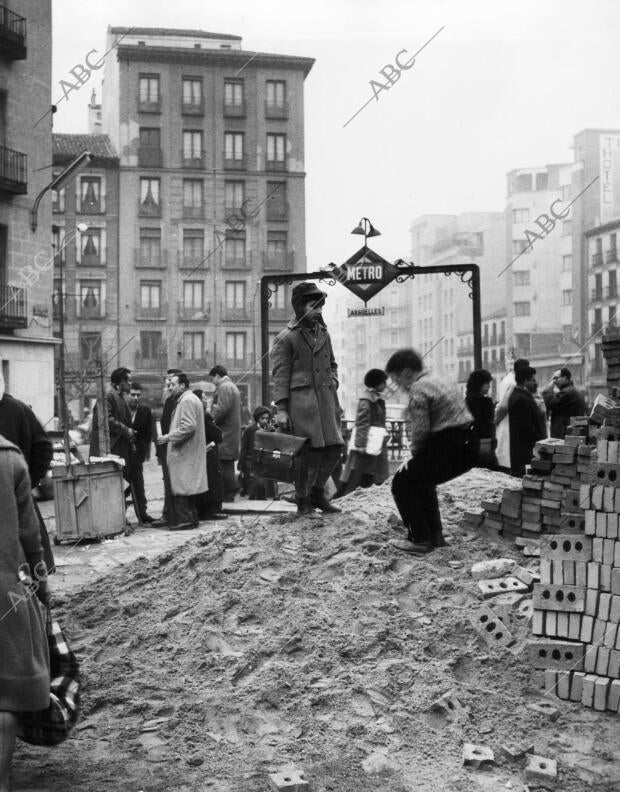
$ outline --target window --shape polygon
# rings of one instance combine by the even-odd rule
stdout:
[[[279,169],[285,169],[286,134],[267,134],[267,149],[266,166]]]
[[[527,191],[531,191],[532,187],[532,174],[528,173],[524,174],[517,175],[515,186],[515,191],[518,192]]]
[[[140,331],[140,354],[143,359],[156,359],[163,355],[162,339],[162,335],[161,331]]]
[[[530,285],[530,272],[526,270],[522,271],[513,271],[514,283],[515,286],[526,286]]]
[[[244,99],[244,86],[243,81],[237,80],[225,80],[224,85],[224,103],[226,108],[239,108],[243,107]]]
[[[514,316],[530,316],[530,302],[514,302]]]
[[[610,270],[608,274],[608,297],[613,298],[617,297],[617,274],[616,270]]]
[[[61,213],[65,211],[65,202],[66,188],[62,187],[59,191],[52,190],[52,211],[55,213]],[[52,175],[55,178],[58,174],[56,173]]]
[[[227,231],[225,241],[225,259],[227,264],[245,265],[246,250],[245,246],[246,242],[245,232]]]
[[[78,211],[84,214],[96,214],[104,212],[104,202],[102,192],[102,180],[100,177],[88,176],[81,176],[79,182],[78,207]]]
[[[202,80],[199,78],[182,78],[182,112],[187,113],[198,113],[202,111],[203,102],[202,93]]]
[[[608,311],[608,321],[610,325],[615,325],[616,321],[617,306],[615,305],[610,305]]]
[[[565,341],[572,341],[573,331],[572,324],[567,325],[563,325],[562,329],[563,339]]]
[[[520,208],[518,209],[513,209],[512,215],[513,223],[520,223],[529,222],[529,208]]]
[[[596,273],[594,281],[594,291],[592,297],[594,299],[601,300],[603,295],[602,277],[602,273]]]
[[[197,264],[201,264],[204,253],[204,229],[183,229],[183,259],[184,263]]]
[[[246,355],[246,332],[228,332],[225,334],[226,352],[226,357],[230,360],[243,360]]]
[[[226,211],[234,209],[239,209],[242,207],[245,200],[245,181],[225,181],[225,205]]]
[[[161,305],[161,281],[140,281],[140,307],[147,309],[159,309]]]
[[[267,221],[273,221],[286,220],[288,216],[288,207],[285,181],[267,181]]]
[[[183,214],[187,217],[199,218],[203,216],[203,180],[183,179]]]
[[[82,365],[88,363],[95,363],[102,358],[101,333],[97,332],[91,333],[80,333],[79,337],[80,357]]]
[[[548,175],[545,171],[545,173],[539,173],[535,174],[535,190],[540,191],[546,190],[548,187]]]
[[[202,310],[204,299],[204,283],[201,281],[183,281],[183,308]]]
[[[523,239],[519,239],[517,240],[513,240],[512,245],[512,253],[514,257],[522,253],[528,253],[531,247],[527,240]]]
[[[140,200],[139,213],[144,216],[161,216],[160,199],[160,179],[156,178],[140,178]]]
[[[99,318],[103,316],[102,305],[102,288],[101,281],[97,280],[82,280],[77,283],[79,283],[77,313],[77,316],[83,318]]]
[[[225,135],[225,164],[240,166],[243,162],[244,158],[244,133],[237,133],[227,132]]]
[[[161,99],[160,92],[160,80],[159,75],[149,74],[143,74],[139,76],[139,110],[143,112],[158,112],[160,108],[160,103]]]
[[[267,252],[269,257],[282,257],[286,254],[287,246],[287,233],[278,231],[267,231]]]
[[[185,166],[202,167],[203,155],[203,136],[202,131],[183,131],[183,163]]]
[[[530,334],[526,333],[518,333],[514,335],[514,341],[515,347],[522,356],[526,354],[530,353]]]
[[[246,285],[245,281],[227,281],[225,284],[225,293],[226,307],[241,308],[245,307],[246,299]]]
[[[52,247],[54,254],[54,260],[57,262],[66,262],[65,232],[64,227],[52,226]],[[3,282],[2,273],[2,269],[0,266],[0,282]],[[0,253],[0,259],[2,254]]]
[[[565,220],[562,224],[562,235],[565,236],[570,236],[572,233],[572,220]]]
[[[572,290],[568,289],[570,290],[563,290],[562,293],[562,305],[564,306],[568,306],[572,305]]]
[[[79,236],[80,246],[80,258],[79,263],[86,266],[95,266],[105,263],[102,248],[102,230],[92,228]]]
[[[54,277],[53,282],[52,303],[53,319],[57,321],[60,317],[60,312],[61,300],[64,300],[63,304],[65,316],[66,316],[66,284],[65,279],[55,278]]]
[[[572,272],[572,255],[562,255],[562,272]]]
[[[140,228],[139,249],[139,264],[145,266],[152,266],[159,267],[161,264],[161,230],[154,228]]]
[[[286,82],[279,80],[266,80],[266,102],[268,107],[283,107],[285,103],[286,91]]]
[[[201,360],[204,356],[204,336],[203,332],[183,332],[183,358],[191,360]]]
[[[139,132],[138,163],[139,167],[161,167],[162,163],[161,136],[161,131],[159,128],[145,127],[140,127]]]
[[[270,299],[273,309],[280,311],[284,311],[288,309],[289,305],[287,285],[279,284],[276,289],[272,283],[269,287],[272,289],[273,293]]]

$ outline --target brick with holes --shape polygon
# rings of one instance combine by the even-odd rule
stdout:
[[[528,755],[525,772],[526,780],[533,783],[540,782],[547,783],[554,782],[557,778],[557,762],[553,759],[536,755]]]
[[[529,587],[516,577],[508,576],[509,577],[479,580],[477,585],[480,592],[485,599],[492,597],[498,594],[512,592],[527,592]]]
[[[530,665],[536,668],[562,670],[583,670],[584,645],[580,643],[575,643],[568,641],[554,641],[545,639],[531,640],[526,644]]]
[[[485,639],[490,645],[495,646],[508,647],[515,643],[515,639],[504,623],[493,610],[482,604],[470,617],[470,621],[473,626]]]
[[[465,743],[463,746],[463,764],[467,766],[478,768],[485,764],[490,765],[495,763],[493,750],[486,746],[478,745],[470,743]]]
[[[577,586],[534,584],[533,601],[534,607],[547,610],[566,612],[574,612],[583,613],[585,608],[585,588]]]
[[[605,486],[620,487],[620,465],[616,464],[597,462],[594,466],[593,479],[598,484]]]
[[[273,774],[269,775],[270,786],[273,792],[309,792],[310,788],[309,783],[306,779],[303,771],[291,770],[291,771]]]
[[[592,551],[593,540],[588,537],[569,534],[561,534],[551,534],[541,537],[541,554],[548,558],[566,561],[588,561],[592,560]]]

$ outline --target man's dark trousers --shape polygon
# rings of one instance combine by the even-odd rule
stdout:
[[[395,473],[392,484],[392,493],[403,522],[408,530],[410,539],[415,542],[435,544],[442,538],[442,525],[436,490],[437,485],[455,478],[470,469],[474,464],[476,453],[475,435],[469,427],[452,427],[430,435],[424,446],[410,460],[406,469]]]

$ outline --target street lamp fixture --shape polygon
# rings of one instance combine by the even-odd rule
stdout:
[[[367,238],[373,237],[381,235],[381,232],[374,227],[368,218],[363,217],[351,233],[352,234],[364,235],[364,241],[365,247],[367,242]]]
[[[63,170],[40,192],[35,200],[31,213],[31,225],[32,231],[36,230],[38,223],[38,210],[41,200],[48,190],[59,190],[78,173],[90,164],[93,157],[90,151],[84,151],[79,155]]]

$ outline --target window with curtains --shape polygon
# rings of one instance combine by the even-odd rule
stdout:
[[[229,360],[241,360],[245,358],[246,354],[246,332],[229,332],[225,334],[226,356]]]
[[[104,263],[102,252],[102,233],[101,229],[95,229],[91,228],[86,232],[80,235],[79,239],[80,243],[80,251],[79,264],[86,266],[96,266]]]
[[[285,163],[286,141],[286,135],[282,134],[267,134],[267,153],[266,162],[267,166],[271,166],[284,167]]]
[[[246,255],[246,243],[245,232],[239,232],[227,231],[225,239],[225,260],[227,264],[244,264]]]
[[[161,281],[140,281],[140,306],[143,308],[160,308],[161,302]]]
[[[236,132],[226,132],[224,141],[225,145],[225,150],[224,154],[226,162],[235,162],[239,163],[243,161],[244,157],[244,134]]]
[[[143,178],[140,179],[140,214],[146,216],[160,216],[161,212],[160,193],[160,178]]]
[[[226,107],[242,107],[244,100],[244,85],[242,80],[225,80],[224,85],[224,103]]]
[[[191,360],[198,360],[204,358],[204,336],[203,332],[185,332],[183,335],[183,358]]]
[[[183,179],[183,213],[185,217],[195,218],[199,218],[203,216],[203,181],[198,179]]]
[[[201,78],[191,78],[187,77],[182,79],[182,108],[183,112],[199,112],[202,108],[203,101],[202,82]]]
[[[232,209],[237,209],[241,208],[245,199],[245,181],[235,181],[227,180],[225,183],[225,206],[227,210]]]
[[[159,267],[161,264],[161,230],[157,228],[140,228],[139,247],[139,263],[143,266],[154,266]]]
[[[202,167],[203,153],[203,131],[187,130],[183,132],[183,164],[187,166],[198,167]]]
[[[197,265],[203,260],[204,254],[204,229],[186,229],[183,229],[183,263]]]
[[[102,358],[102,341],[100,332],[79,333],[80,358],[82,365],[89,363],[94,363]]]
[[[202,310],[204,301],[204,283],[201,281],[183,281],[183,308]]]
[[[100,280],[79,280],[77,315],[81,318],[100,318],[104,316],[102,301],[102,285]]]
[[[162,335],[161,331],[140,331],[140,351],[143,359],[150,359],[152,360],[160,357],[162,353]]]
[[[81,176],[79,182],[79,204],[78,211],[83,214],[96,214],[103,213],[105,209],[102,192],[102,181],[101,177],[89,176]]]
[[[227,281],[225,284],[225,298],[226,306],[232,308],[241,308],[245,307],[246,299],[246,283],[243,281]]]
[[[286,82],[278,80],[266,80],[266,98],[267,106],[272,107],[283,107],[285,102],[286,92]]]
[[[143,74],[139,76],[139,91],[138,102],[139,110],[143,112],[159,112],[161,103],[160,76],[156,74]]]

